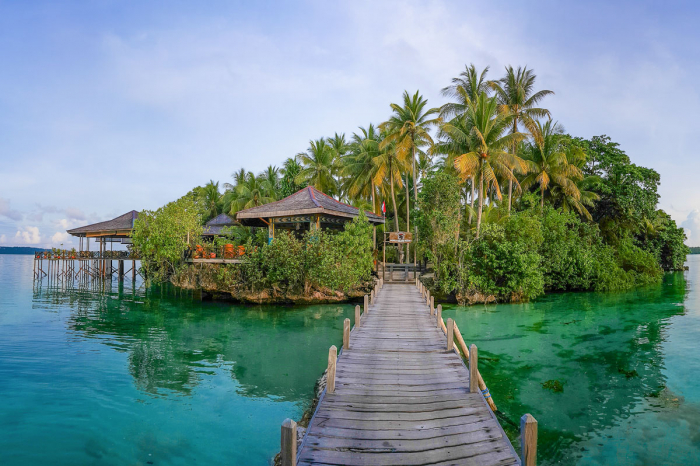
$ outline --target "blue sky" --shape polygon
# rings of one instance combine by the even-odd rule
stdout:
[[[469,63],[491,67],[490,77],[498,78],[507,64],[530,66],[538,74],[538,86],[556,92],[543,103],[570,134],[585,137],[607,133],[635,162],[661,172],[661,207],[688,230],[691,245],[700,245],[700,193],[696,111],[700,106],[697,79],[700,61],[699,8],[690,2],[529,2],[409,1],[293,2],[41,2],[0,0],[0,245],[70,245],[65,229],[113,217],[131,210],[154,209],[211,179],[226,182],[239,167],[257,172],[307,148],[309,139],[356,131],[357,127],[383,121],[389,114],[389,103],[398,102],[404,90],[420,90],[435,107],[445,102],[438,92]]]

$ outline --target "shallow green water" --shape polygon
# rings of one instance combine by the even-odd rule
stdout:
[[[689,256],[689,272],[667,274],[661,286],[621,294],[573,293],[550,295],[531,304],[464,307],[447,306],[442,315],[456,320],[468,344],[477,343],[480,356],[480,369],[499,409],[516,423],[523,413],[532,413],[539,422],[539,464],[586,465],[700,465],[700,256]],[[562,382],[564,391],[557,392],[544,388],[543,384],[551,380]]]
[[[342,341],[342,320],[351,314],[352,306],[264,307],[194,302],[189,299],[159,294],[159,290],[116,286],[104,293],[97,291],[65,291],[51,287],[32,287],[32,257],[0,255],[0,431],[0,465],[113,465],[144,464],[167,465],[219,464],[266,465],[279,448],[280,423],[287,417],[298,419],[312,398],[314,383],[326,367],[328,346]]]
[[[278,448],[280,424],[285,417],[299,418],[312,396],[314,383],[325,367],[329,344],[340,344],[343,319],[351,314],[352,306],[266,307],[194,302],[156,289],[116,285],[104,292],[97,290],[67,291],[54,287],[32,285],[31,257],[0,256],[0,465],[99,465],[145,464],[166,465],[219,464],[266,465]],[[667,275],[662,286],[623,294],[553,294],[531,304],[445,308],[444,315],[456,319],[468,343],[479,345],[481,370],[499,408],[514,422],[526,411],[536,416],[540,424],[539,464],[614,465],[700,465],[700,256],[689,256],[690,272]],[[562,382],[564,392],[554,393],[541,385],[550,379]]]

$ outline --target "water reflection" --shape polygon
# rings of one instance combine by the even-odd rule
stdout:
[[[108,293],[56,288],[35,289],[34,302],[37,306],[69,307],[71,311],[66,323],[74,338],[96,339],[116,351],[128,353],[129,370],[139,390],[155,396],[191,395],[203,378],[224,368],[238,381],[240,394],[251,397],[270,397],[286,401],[307,400],[314,385],[308,382],[317,378],[325,366],[325,355],[329,346],[342,337],[342,320],[351,314],[352,305],[324,305],[303,307],[243,306],[195,301],[186,293],[168,286],[137,290],[117,283]]]
[[[612,437],[610,429],[648,409],[661,409],[669,419],[687,408],[685,417],[696,426],[700,420],[696,406],[687,404],[682,410],[683,399],[668,386],[664,348],[672,318],[684,315],[687,284],[682,273],[666,275],[663,285],[624,294],[602,294],[588,293],[551,295],[530,304],[487,306],[476,308],[449,308],[443,314],[455,318],[467,340],[479,345],[481,370],[498,406],[509,418],[516,420],[526,411],[538,418],[540,429],[540,459],[545,464],[575,464],[589,456],[589,442],[598,442],[601,431]],[[514,439],[518,432],[512,428],[510,433]],[[623,464],[641,464],[634,461]]]

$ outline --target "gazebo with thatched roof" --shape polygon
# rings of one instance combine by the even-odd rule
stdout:
[[[345,223],[359,216],[359,209],[336,200],[313,187],[309,186],[281,200],[239,211],[236,215],[236,219],[244,226],[267,227],[269,232],[270,239],[274,238],[275,229],[281,229],[297,231],[304,231],[323,228],[328,229],[342,229]],[[384,218],[370,212],[365,212],[369,222],[374,226],[384,223]]]

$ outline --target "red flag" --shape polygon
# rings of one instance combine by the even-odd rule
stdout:
[[[382,207],[382,213],[385,214],[386,212],[386,206],[384,201],[383,200]]]

